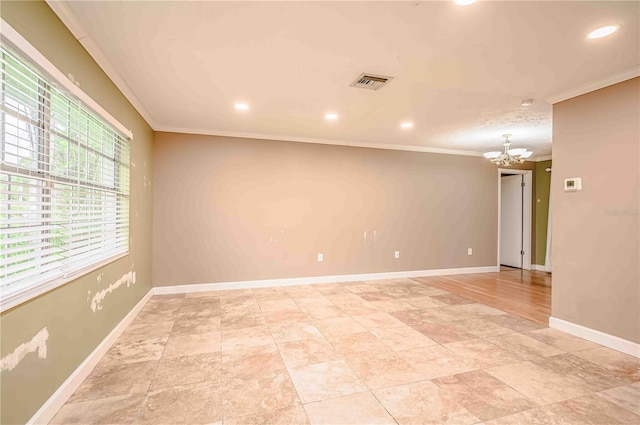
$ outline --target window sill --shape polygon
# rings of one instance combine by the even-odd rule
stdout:
[[[95,263],[76,271],[71,275],[59,277],[25,288],[21,288],[5,294],[3,290],[0,294],[0,313],[3,313],[26,302],[84,276],[105,266],[129,255],[129,252],[115,255],[99,262]]]

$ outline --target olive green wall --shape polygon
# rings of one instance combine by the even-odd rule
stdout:
[[[36,353],[27,354],[14,369],[1,371],[0,410],[0,422],[7,425],[25,423],[149,290],[151,286],[151,267],[150,263],[152,210],[152,130],[44,2],[38,1],[11,2],[2,0],[0,12],[1,17],[20,33],[65,74],[73,74],[83,90],[122,123],[133,131],[134,139],[131,144],[130,255],[99,269],[56,289],[5,312],[0,315],[0,354],[2,358],[11,354],[22,344],[28,342],[45,327],[48,333],[46,358],[42,358]],[[94,312],[90,305],[93,296],[131,271],[136,271],[137,283],[133,285],[123,285],[106,295],[102,304],[103,308]]]
[[[550,160],[536,163],[535,172],[535,213],[535,231],[534,235],[535,239],[535,260],[533,263],[539,265],[545,265],[546,250],[547,232],[549,205],[549,199],[551,179],[551,172],[547,172],[546,169],[552,167],[552,161]]]

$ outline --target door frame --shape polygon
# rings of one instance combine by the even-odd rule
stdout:
[[[523,175],[525,186],[523,193],[523,249],[525,253],[523,257],[522,266],[522,270],[532,270],[532,254],[531,250],[532,234],[532,198],[533,194],[532,190],[533,178],[533,174],[532,170],[528,170],[508,169],[498,168],[498,213],[497,258],[497,263],[498,271],[500,268],[500,255],[501,223],[501,175]]]

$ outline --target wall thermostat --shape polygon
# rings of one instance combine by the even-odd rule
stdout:
[[[582,189],[582,182],[581,178],[566,178],[568,179],[564,179],[564,191],[578,191]]]

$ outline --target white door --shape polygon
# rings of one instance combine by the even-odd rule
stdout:
[[[521,253],[523,244],[523,231],[522,227],[523,223],[523,197],[522,190],[523,175],[507,175],[501,177],[501,204],[500,259],[500,264],[518,268],[522,268],[522,257]]]

